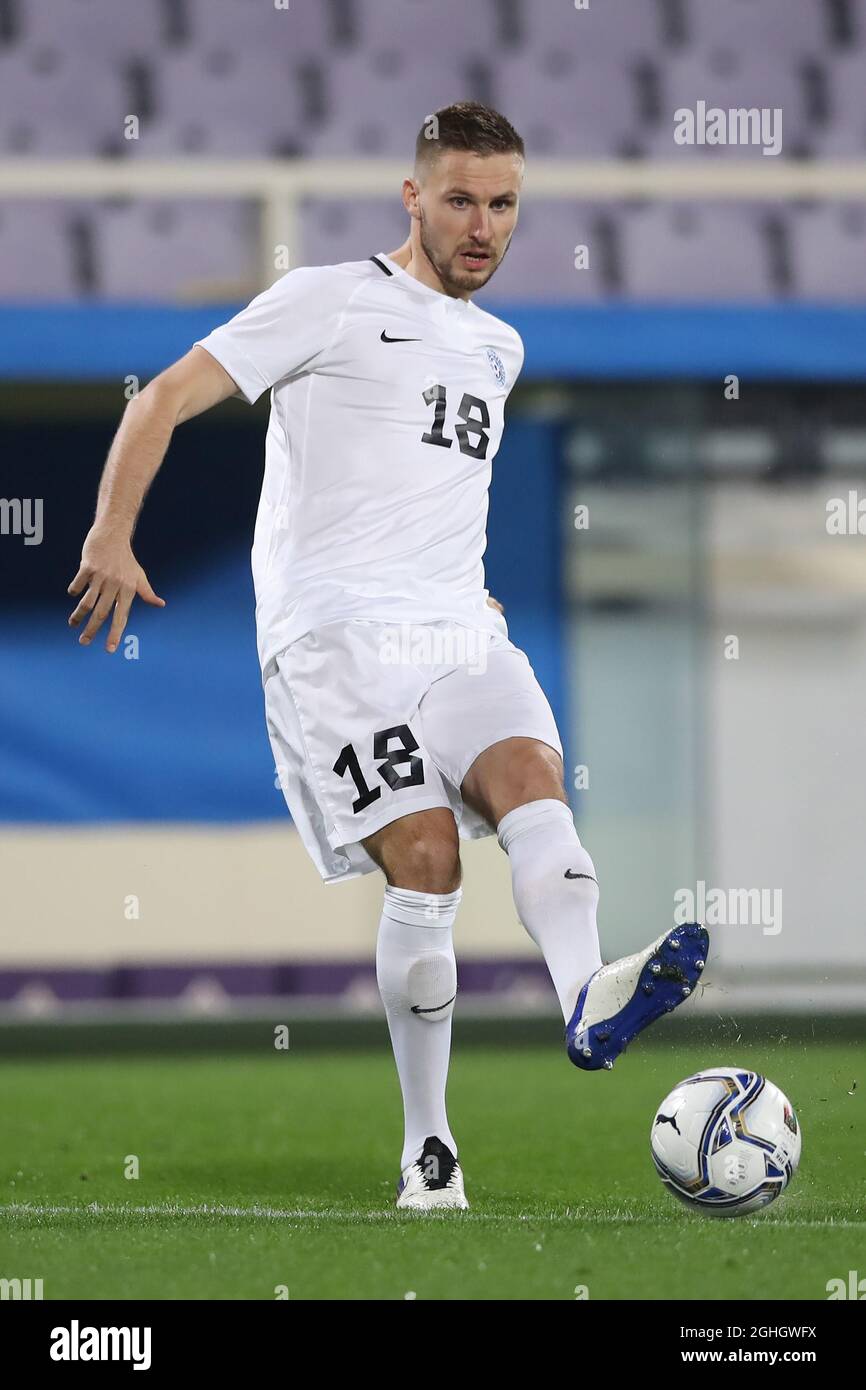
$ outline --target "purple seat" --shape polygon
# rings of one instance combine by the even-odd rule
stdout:
[[[494,0],[443,0],[376,0],[371,4],[362,4],[358,10],[359,45],[367,51],[398,48],[423,52],[431,60],[438,59],[442,66],[450,65],[458,56],[463,59],[469,56],[490,58],[495,49],[499,8]]]
[[[309,199],[301,203],[300,226],[301,237],[297,264],[326,265],[349,261],[364,260],[380,251],[388,253],[402,245],[409,233],[409,219],[401,203],[399,187],[395,187],[392,198],[355,200]]]
[[[0,301],[64,301],[78,297],[69,224],[74,209],[62,200],[21,201],[7,197],[0,207]]]
[[[186,0],[192,43],[197,48],[231,47],[253,52],[273,52],[292,60],[312,56],[327,56],[333,47],[329,6],[320,0],[291,0],[288,8],[276,9],[272,0]]]
[[[866,50],[850,52],[836,58],[827,64],[831,108],[830,119],[825,127],[813,132],[810,143],[811,151],[816,157],[831,158],[866,158]]]
[[[156,70],[156,112],[159,121],[180,128],[191,127],[200,132],[206,151],[211,154],[258,155],[300,144],[303,123],[303,102],[293,65],[281,52],[266,53],[220,48],[204,48],[165,56]]]
[[[472,96],[469,78],[460,62],[450,62],[443,70],[430,63],[424,53],[397,48],[356,52],[330,60],[327,71],[328,116],[322,127],[310,135],[305,148],[308,156],[400,156],[411,159],[416,135],[428,115],[446,104]]]
[[[866,299],[866,204],[844,202],[794,209],[789,216],[789,244],[794,286],[798,296],[807,299],[862,304]]]
[[[766,58],[728,48],[703,55],[689,53],[667,60],[661,70],[663,113],[661,123],[645,140],[644,153],[658,159],[696,158],[707,155],[715,157],[765,159],[759,146],[754,144],[726,145],[679,145],[674,141],[675,113],[680,107],[696,111],[698,101],[706,102],[706,109],[782,108],[782,158],[804,142],[809,133],[803,85],[794,60],[769,63]]]
[[[750,204],[735,205],[721,203],[655,204],[624,209],[620,224],[624,297],[635,300],[687,302],[712,301],[765,301],[774,297],[767,244],[761,226],[767,212]]]
[[[229,301],[250,298],[258,289],[255,261],[255,209],[250,205],[232,201],[190,200],[184,201],[146,200],[102,206],[97,212],[95,230],[100,295],[116,300],[204,300]]]
[[[101,73],[98,81],[82,80],[81,56],[57,47],[18,45],[0,58],[0,154],[54,156],[98,153],[121,135],[128,104],[123,84],[114,69]]]
[[[567,53],[574,57],[591,57],[609,64],[626,61],[638,55],[653,56],[661,47],[663,40],[660,0],[600,0],[592,0],[587,10],[575,10],[574,0],[524,0],[521,45],[528,52],[554,51]]]
[[[741,52],[763,53],[766,66],[771,67],[785,54],[820,56],[828,41],[827,9],[824,4],[809,0],[804,3],[792,3],[788,0],[702,0],[687,0],[686,13],[687,36],[690,47],[697,49],[737,47]]]
[[[574,302],[598,302],[608,297],[616,228],[616,210],[587,202],[528,200],[521,205],[518,223],[505,258],[478,300],[483,306],[491,301],[509,302],[523,300],[551,303]],[[575,269],[575,254],[577,246],[587,246],[589,254],[587,268]]]
[[[511,56],[497,61],[494,73],[497,105],[524,138],[528,155],[594,156],[627,154],[632,149],[638,128],[637,96],[633,79],[625,65],[610,66],[589,58],[575,58],[569,51],[554,52],[546,50]]]
[[[158,0],[136,0],[125,5],[116,0],[27,0],[20,6],[22,39],[29,45],[44,44],[57,47],[65,52],[87,57],[104,71],[103,65],[113,60],[158,53],[166,38],[164,5]]]
[[[853,33],[852,37],[854,46],[862,52],[866,49],[866,0],[849,0],[848,11],[851,17]]]
[[[301,137],[281,127],[264,133],[247,123],[242,123],[229,118],[210,120],[194,114],[185,119],[159,119],[143,123],[137,140],[123,140],[120,153],[127,159],[137,160],[203,157],[207,159],[238,159],[292,152],[300,148]]]

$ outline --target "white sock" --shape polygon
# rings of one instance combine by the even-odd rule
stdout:
[[[542,952],[556,990],[566,1023],[571,1019],[581,987],[601,964],[596,916],[599,893],[593,862],[578,838],[570,808],[556,799],[541,799],[524,804],[505,815],[496,827],[499,843],[509,856],[514,900],[519,919]]]
[[[430,894],[387,886],[378,936],[376,959],[378,985],[385,1009],[403,1097],[405,1131],[401,1170],[419,1158],[426,1138],[436,1136],[456,1155],[456,1144],[447,1121],[445,1095],[451,1043],[451,1020],[457,988],[456,965],[451,931],[462,894],[462,887],[449,894]]]

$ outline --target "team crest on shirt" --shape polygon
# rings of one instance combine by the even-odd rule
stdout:
[[[499,386],[504,388],[507,378],[505,368],[501,358],[497,352],[491,347],[487,347],[485,350],[488,362]]]

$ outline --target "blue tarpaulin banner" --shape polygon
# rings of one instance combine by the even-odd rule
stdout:
[[[698,306],[609,305],[594,307],[508,305],[491,304],[489,308],[520,331],[527,351],[522,380],[567,379],[716,379],[732,372],[764,380],[858,380],[866,378],[866,309],[802,304]],[[184,307],[113,303],[109,305],[20,306],[0,305],[0,380],[118,380],[131,373],[150,378],[189,349],[192,343],[237,311],[237,304]]]

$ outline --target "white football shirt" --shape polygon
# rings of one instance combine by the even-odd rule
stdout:
[[[291,642],[327,622],[359,618],[402,623],[443,620],[503,633],[503,619],[487,603],[483,562],[491,465],[502,438],[505,402],[523,363],[523,344],[517,331],[475,305],[428,288],[381,252],[368,260],[290,271],[231,320],[198,342],[224,367],[250,404],[271,389],[264,478],[252,550],[259,655],[262,668]]]

